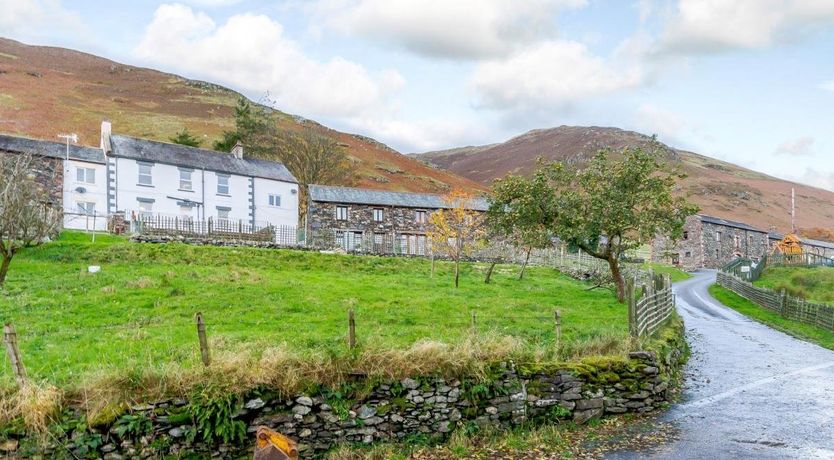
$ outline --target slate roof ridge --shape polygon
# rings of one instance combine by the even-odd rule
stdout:
[[[61,159],[65,159],[67,147],[65,142],[51,141],[7,134],[0,134],[0,150],[4,150],[16,152],[25,152]],[[71,160],[81,161],[101,164],[105,164],[105,157],[100,148],[73,144],[69,144],[69,156]]]
[[[357,204],[397,206],[416,208],[432,208],[439,209],[448,207],[443,201],[443,196],[439,194],[403,191],[392,191],[363,188],[325,185],[310,184],[310,199],[317,201],[335,202]],[[470,202],[470,209],[486,211],[488,204],[484,198],[476,196]]]

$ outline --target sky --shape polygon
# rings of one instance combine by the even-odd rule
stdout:
[[[160,1],[0,0],[0,35],[32,44],[59,46],[88,52],[128,64],[144,66],[223,84],[256,100],[273,101],[277,109],[321,122],[336,129],[370,136],[406,153],[500,142],[532,129],[569,125],[612,126],[656,135],[667,144],[731,162],[773,175],[834,190],[834,0],[202,0]]]

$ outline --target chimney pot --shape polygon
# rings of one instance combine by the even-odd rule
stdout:
[[[240,141],[238,141],[234,146],[231,151],[231,152],[236,159],[241,159],[243,158],[244,148]]]

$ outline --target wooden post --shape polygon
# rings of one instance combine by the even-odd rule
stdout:
[[[626,281],[626,294],[628,305],[628,322],[630,334],[634,337],[637,337],[636,326],[636,311],[635,286],[635,280],[629,277]]]
[[[196,315],[196,322],[198,335],[202,361],[205,366],[210,366],[210,357],[209,350],[206,333],[204,321],[201,313],[198,312]]]
[[[27,379],[26,372],[21,359],[17,341],[17,336],[14,327],[11,323],[6,323],[4,327],[4,340],[15,377],[19,386],[23,386]]]
[[[560,312],[559,310],[555,310],[554,315],[555,324],[556,344],[557,350],[558,348],[560,343],[561,331],[561,317]]]
[[[476,332],[477,326],[477,315],[476,311],[472,311],[471,314],[471,327],[474,333],[475,330]]]
[[[350,309],[348,314],[349,328],[348,344],[350,349],[354,349],[356,346],[355,323],[354,310]]]
[[[787,298],[786,291],[782,288],[780,295],[780,315],[785,316],[786,314]]]

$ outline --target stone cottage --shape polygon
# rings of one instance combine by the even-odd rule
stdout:
[[[682,238],[675,242],[666,237],[658,237],[652,243],[652,261],[672,264],[688,270],[700,268],[720,268],[739,256],[756,260],[766,254],[769,249],[768,232],[743,223],[705,215],[695,215],[687,218]]]
[[[421,193],[396,192],[346,187],[310,185],[307,224],[311,246],[322,248],[342,248],[347,251],[369,252],[383,254],[425,255],[427,248],[426,234],[429,216],[432,212],[449,207],[442,195]],[[484,213],[488,208],[488,202],[482,198],[473,198],[467,205],[468,209]]]

